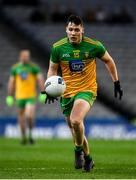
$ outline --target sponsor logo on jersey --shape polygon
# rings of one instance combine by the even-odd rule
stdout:
[[[85,65],[86,64],[81,61],[83,60],[73,60],[69,61],[69,67],[71,72],[80,72],[84,69]]]

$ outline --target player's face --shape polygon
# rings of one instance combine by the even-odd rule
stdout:
[[[20,61],[23,63],[27,63],[30,59],[30,52],[26,50],[22,51],[20,53]]]
[[[79,44],[81,42],[84,31],[84,29],[82,25],[76,25],[73,23],[69,22],[68,26],[66,28],[66,32],[70,43],[77,44]]]

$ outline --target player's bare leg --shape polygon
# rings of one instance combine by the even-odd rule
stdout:
[[[84,125],[83,123],[84,119],[88,112],[90,108],[90,106],[88,102],[82,99],[79,99],[74,102],[73,108],[71,112],[70,119],[69,118],[72,129],[72,132],[74,140],[76,146],[75,151],[75,168],[79,168],[84,167],[85,172],[86,171],[90,171],[93,167],[93,163],[92,159],[89,154],[89,148],[87,140],[84,134]],[[83,167],[82,154],[83,150],[84,152],[84,156],[85,162]]]
[[[83,149],[85,156],[88,156],[90,153],[89,145],[87,139],[85,135],[84,136]]]
[[[75,101],[71,112],[70,118],[70,122],[71,122],[74,133],[75,138],[75,142],[76,146],[83,146],[84,138],[84,125],[83,123],[84,119],[90,108],[90,106],[88,102],[82,99],[79,99]]]
[[[25,112],[24,114],[25,110],[23,109],[19,109],[17,110],[18,112],[18,119],[20,127],[22,138],[22,144],[26,144],[26,125],[25,116]]]
[[[88,142],[85,136],[84,135],[83,148],[83,152],[79,151],[79,152],[78,154],[75,150],[75,168],[78,169],[82,168],[84,164],[84,155],[86,156],[88,156],[90,154],[89,151],[89,147]],[[72,126],[70,121],[70,117],[66,117],[68,118],[66,119],[69,127],[71,131],[73,138],[73,140],[76,148],[75,139],[75,135],[74,130]],[[84,152],[84,154],[82,153]]]
[[[34,122],[35,110],[35,105],[33,104],[27,104],[25,108],[25,117],[26,117],[29,129],[29,143],[32,144],[34,143],[34,141],[32,137],[32,131],[34,126]]]
[[[84,153],[86,156],[90,154],[90,152],[88,142],[86,137],[84,134],[83,148]],[[76,146],[75,141],[75,137],[74,133],[75,135],[74,130],[70,121],[70,117],[66,117],[68,118],[66,119],[69,127],[71,131],[73,138],[75,146]]]

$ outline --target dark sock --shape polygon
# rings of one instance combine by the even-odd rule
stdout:
[[[29,133],[29,139],[32,139],[32,130],[30,128]]]
[[[22,138],[21,142],[22,144],[26,144],[27,143],[27,139],[26,136],[23,135]]]
[[[75,146],[75,151],[79,151],[83,150],[83,146]]]
[[[24,140],[26,140],[26,135],[23,135],[22,138]]]
[[[86,154],[84,157],[86,161],[92,161],[92,157],[89,155],[86,156]]]

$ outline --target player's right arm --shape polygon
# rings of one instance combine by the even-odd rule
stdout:
[[[8,82],[8,95],[13,96],[14,95],[15,85],[15,77],[11,75]]]
[[[48,68],[47,78],[48,78],[54,75],[57,75],[58,71],[59,64],[57,63],[55,63],[50,60],[49,69]]]
[[[57,75],[58,71],[59,63],[59,59],[55,48],[54,47],[53,45],[50,58],[49,66],[47,74],[47,78],[51,77],[52,76]],[[47,103],[48,100],[48,103],[53,102],[55,101],[53,100],[57,100],[57,98],[51,97],[45,92],[47,91],[42,91],[41,93],[46,95],[45,103]]]
[[[15,77],[11,75],[9,78],[8,85],[8,89],[7,87],[8,91],[8,96],[6,98],[6,103],[8,106],[12,106],[14,103],[14,97],[13,99],[15,88]]]
[[[47,79],[48,78],[54,75],[57,75],[59,65],[57,64],[59,63],[53,63],[50,59],[49,67],[47,75]],[[55,102],[53,101],[58,99],[56,98],[51,97],[44,91],[40,92],[43,94],[46,94],[46,96],[45,102],[46,104],[48,100],[48,103],[53,102]]]
[[[49,67],[47,75],[47,78],[51,77],[49,76],[57,75],[58,71],[59,63],[60,55],[59,57],[59,52],[55,45],[55,43],[52,48],[50,58]]]

